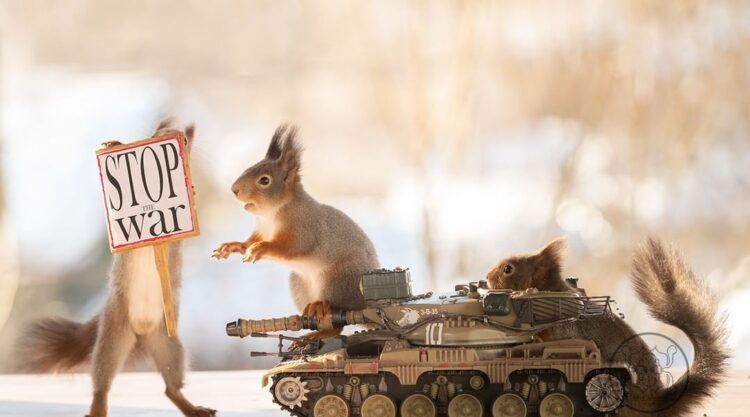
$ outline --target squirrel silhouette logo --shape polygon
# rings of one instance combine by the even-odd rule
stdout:
[[[667,348],[665,353],[659,350],[658,346],[654,345],[650,352],[655,356],[660,378],[665,388],[674,384],[674,376],[666,369],[670,369],[673,365],[675,360],[675,356],[677,352],[677,348],[674,344],[670,344]]]

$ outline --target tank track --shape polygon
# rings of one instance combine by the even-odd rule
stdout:
[[[529,417],[540,416],[540,404],[545,397],[551,394],[562,394],[571,401],[576,417],[588,417],[603,416],[607,414],[595,410],[586,402],[586,383],[568,383],[563,374],[556,370],[544,369],[527,369],[513,372],[503,384],[490,384],[486,375],[475,371],[459,371],[429,372],[420,376],[416,385],[401,385],[395,376],[389,373],[361,375],[346,375],[342,373],[281,373],[274,376],[270,390],[274,402],[293,416],[304,417],[314,417],[314,403],[325,395],[332,394],[343,399],[349,408],[349,416],[359,416],[362,403],[369,395],[382,394],[393,400],[397,411],[406,397],[412,394],[424,394],[433,401],[438,417],[447,416],[450,400],[461,394],[469,394],[477,399],[484,409],[481,415],[491,416],[493,403],[500,394],[511,393],[523,399]],[[285,378],[299,378],[303,381],[307,381],[307,399],[299,406],[291,407],[275,396],[277,384]],[[587,380],[602,372],[596,372],[588,376]],[[624,375],[616,375],[620,378],[628,378]]]

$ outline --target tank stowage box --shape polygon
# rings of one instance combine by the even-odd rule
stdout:
[[[395,268],[394,270],[384,269],[374,270],[363,275],[361,282],[361,290],[366,300],[399,299],[407,298],[412,296],[412,289],[409,268],[405,269]]]

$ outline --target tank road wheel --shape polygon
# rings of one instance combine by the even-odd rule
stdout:
[[[433,401],[428,396],[418,393],[409,396],[401,403],[400,412],[401,417],[435,417],[437,413],[436,407]]]
[[[539,407],[539,413],[541,417],[574,417],[574,405],[570,398],[563,394],[557,393],[553,393],[544,397]]]
[[[348,405],[344,399],[336,395],[329,394],[321,397],[314,405],[313,414],[314,417],[348,417],[350,411]]]
[[[301,381],[301,377],[284,377],[276,383],[274,390],[275,398],[279,403],[292,409],[302,406],[302,402],[307,400],[306,394],[310,391],[306,388],[307,382],[305,381]]]
[[[527,408],[523,399],[515,394],[507,393],[501,395],[494,400],[492,407],[492,417],[525,417],[527,414]]]
[[[392,399],[382,394],[374,394],[367,397],[361,405],[361,417],[396,417],[396,406]]]
[[[608,373],[601,373],[591,378],[586,385],[585,390],[585,394],[588,404],[596,410],[604,413],[608,413],[618,408],[622,403],[624,399],[624,389],[622,384],[616,376]]]
[[[459,394],[450,401],[448,405],[448,417],[482,417],[484,413],[482,404],[477,397],[467,394]]]

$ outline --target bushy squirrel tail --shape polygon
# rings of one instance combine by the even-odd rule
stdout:
[[[727,344],[724,320],[717,314],[717,300],[706,285],[695,277],[674,248],[665,246],[659,239],[650,238],[636,252],[633,262],[632,276],[634,288],[640,299],[646,304],[651,315],[658,320],[678,328],[688,336],[694,348],[694,357],[688,372],[672,385],[664,389],[657,395],[655,407],[660,410],[659,417],[686,415],[692,409],[714,393],[724,378],[728,367],[729,351]]]
[[[66,372],[87,361],[91,354],[97,337],[99,317],[96,316],[87,322],[81,323],[62,318],[46,318],[31,324],[17,345],[17,364],[19,369],[28,372]]]

